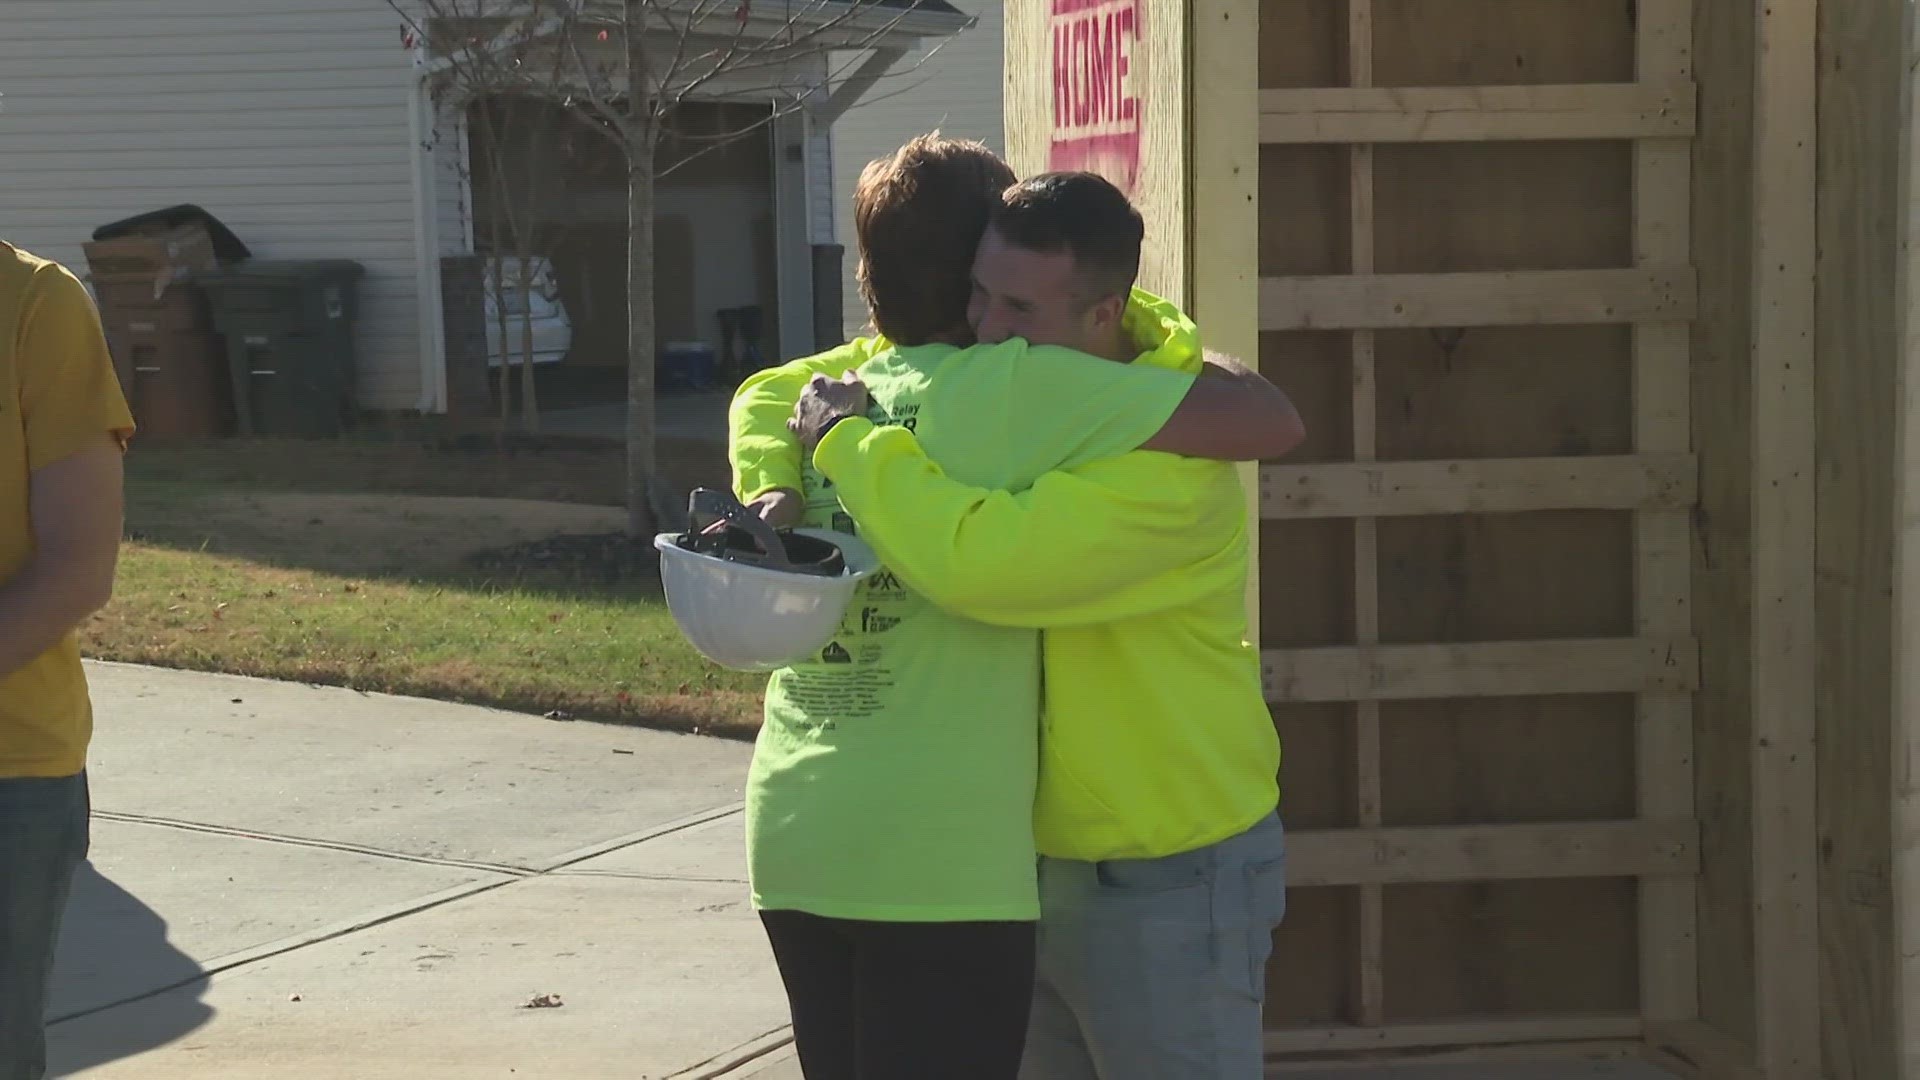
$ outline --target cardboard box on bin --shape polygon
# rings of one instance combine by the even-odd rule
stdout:
[[[94,284],[115,286],[140,285],[149,288],[149,299],[158,300],[169,287],[196,273],[217,269],[218,263],[211,237],[203,226],[191,225],[160,233],[88,242],[82,245]]]

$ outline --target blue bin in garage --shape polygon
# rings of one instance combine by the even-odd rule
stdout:
[[[671,342],[659,350],[656,365],[656,386],[663,389],[703,389],[713,385],[715,374],[715,356],[713,348],[707,342]]]

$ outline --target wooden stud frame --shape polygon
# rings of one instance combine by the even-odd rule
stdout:
[[[1643,878],[1640,893],[1640,992],[1642,1015],[1651,1023],[1677,1023],[1697,1016],[1696,884],[1692,875]],[[1690,328],[1682,321],[1640,323],[1634,327],[1632,345],[1635,448],[1640,455],[1685,455],[1691,450]],[[1637,142],[1633,162],[1634,258],[1639,267],[1660,267],[1686,264],[1691,242],[1691,148],[1685,139],[1663,138]],[[1637,810],[1645,818],[1694,816],[1692,699],[1684,690],[1648,689],[1638,695],[1636,713]],[[1691,630],[1691,521],[1684,507],[1646,506],[1635,514],[1635,604],[1637,631],[1644,636],[1683,635]],[[1637,76],[1645,85],[1690,78],[1693,14],[1691,0],[1640,0],[1636,36]]]
[[[1697,1021],[1695,895],[1698,862],[1691,695],[1699,680],[1698,650],[1691,634],[1690,512],[1699,497],[1690,426],[1690,326],[1696,306],[1691,254],[1691,140],[1696,124],[1691,0],[1639,0],[1635,30],[1636,82],[1622,85],[1384,88],[1373,86],[1373,0],[1345,0],[1349,86],[1260,92],[1262,143],[1348,145],[1351,274],[1267,279],[1259,281],[1261,330],[1343,330],[1351,333],[1353,462],[1262,468],[1260,511],[1266,519],[1353,518],[1355,643],[1352,647],[1265,650],[1262,664],[1270,701],[1355,703],[1355,828],[1295,832],[1292,880],[1296,885],[1343,885],[1358,889],[1357,1024],[1270,1030],[1268,1053],[1283,1056],[1509,1043],[1642,1039],[1650,1029],[1677,1030]],[[1401,1024],[1390,1022],[1383,972],[1382,888],[1396,884],[1627,875],[1640,881],[1640,1015]],[[1405,327],[1631,324],[1634,446],[1632,454],[1513,460],[1379,462],[1375,331]],[[1633,141],[1633,263],[1619,269],[1379,275],[1375,267],[1374,143],[1611,139]],[[1634,512],[1634,637],[1616,640],[1384,645],[1380,644],[1379,517],[1610,508]],[[1397,829],[1382,827],[1380,701],[1582,693],[1634,694],[1637,819],[1630,821]],[[1790,334],[1807,327],[1784,313],[1780,328]],[[1801,73],[1781,69],[1778,93]],[[1794,977],[1810,992],[1816,981],[1810,971]],[[1798,505],[1789,496],[1778,511],[1789,517]],[[1778,916],[1782,931],[1799,913]]]

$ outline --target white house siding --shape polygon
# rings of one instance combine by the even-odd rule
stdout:
[[[845,245],[844,329],[850,335],[866,332],[867,314],[854,280],[857,253],[851,210],[852,193],[862,169],[873,159],[889,153],[909,138],[937,128],[945,135],[980,139],[998,152],[1003,152],[1002,85],[1003,10],[999,0],[954,0],[954,6],[977,18],[975,26],[938,46],[929,58],[925,48],[906,56],[895,70],[903,73],[882,79],[864,99],[836,122],[832,130],[833,207],[839,244]]]
[[[423,401],[409,93],[414,79],[394,11],[382,0],[0,0],[0,237],[85,273],[81,245],[99,224],[166,205],[192,201],[210,210],[262,258],[350,258],[366,265],[358,340],[361,405],[372,408],[413,409]]]

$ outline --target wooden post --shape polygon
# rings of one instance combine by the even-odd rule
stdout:
[[[1642,883],[1640,913],[1641,1012],[1650,1026],[1688,1021],[1698,1016],[1696,886],[1693,877],[1649,878]],[[1641,454],[1687,454],[1691,449],[1690,327],[1686,322],[1636,324],[1633,334],[1635,448]],[[1634,153],[1634,257],[1637,266],[1688,265],[1691,258],[1691,146],[1686,138],[1638,140]],[[1683,692],[1657,691],[1639,695],[1636,722],[1637,795],[1640,817],[1654,819],[1691,818],[1694,813],[1692,696]],[[1686,509],[1648,509],[1636,513],[1635,620],[1642,636],[1683,635],[1691,630],[1691,520]],[[1640,0],[1637,24],[1637,80],[1644,85],[1672,85],[1691,78],[1692,0]]]
[[[1359,1023],[1375,1028],[1385,1023],[1383,886],[1360,885],[1358,935]],[[1350,272],[1367,276],[1375,272],[1374,148],[1369,142],[1349,146]],[[1353,459],[1358,463],[1377,460],[1377,391],[1375,330],[1361,329],[1352,332],[1351,347]],[[1356,643],[1363,654],[1379,642],[1380,622],[1378,520],[1370,515],[1354,519],[1354,599]],[[1368,700],[1357,702],[1355,746],[1357,821],[1362,828],[1379,828],[1383,819],[1380,702]],[[1347,0],[1347,46],[1349,82],[1354,89],[1370,88],[1373,82],[1373,0]]]
[[[1911,660],[1920,648],[1920,265],[1920,160],[1920,79],[1908,63],[1901,95],[1902,121],[1895,130],[1904,135],[1898,194],[1901,203],[1899,253],[1896,262],[1897,347],[1894,458],[1893,577],[1891,814],[1894,959],[1892,1030],[1900,1041],[1894,1055],[1899,1080],[1920,1080],[1920,665]],[[1904,34],[1907,55],[1920,55],[1920,23],[1909,4]]]
[[[1816,848],[1815,649],[1811,632],[1815,585],[1814,303],[1816,92],[1816,5],[1757,0],[1754,87],[1752,422],[1752,664],[1756,1023],[1758,1063],[1769,1080],[1803,1080],[1820,1074],[1820,976]]]
[[[1260,13],[1258,0],[1210,0],[1191,9],[1193,54],[1206,57],[1206,78],[1188,80],[1190,140],[1187,211],[1190,236],[1185,304],[1200,325],[1204,344],[1257,368],[1260,356],[1258,322],[1258,203],[1259,148],[1258,41]],[[1241,468],[1241,481],[1247,493],[1247,530],[1250,553],[1246,587],[1248,639],[1257,646],[1260,640],[1259,513],[1259,469],[1255,462]],[[1285,386],[1284,373],[1267,373]]]

